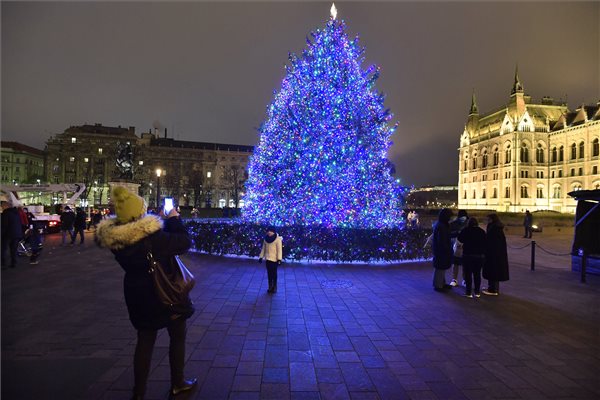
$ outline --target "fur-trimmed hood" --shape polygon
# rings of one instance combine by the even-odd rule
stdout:
[[[105,220],[98,225],[95,236],[95,240],[99,246],[108,248],[112,250],[119,250],[134,244],[158,231],[162,229],[163,225],[162,220],[158,217],[149,215],[140,219],[124,224],[118,224],[116,218]]]

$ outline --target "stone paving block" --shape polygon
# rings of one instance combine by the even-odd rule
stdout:
[[[262,381],[265,383],[289,383],[289,368],[264,368],[262,371]]]
[[[260,398],[267,400],[286,400],[290,399],[291,395],[290,389],[290,385],[286,383],[263,383],[261,386]]]
[[[259,400],[260,398],[260,392],[231,392],[230,396],[229,396],[228,400]]]
[[[340,363],[339,365],[347,387],[350,392],[361,391],[375,391],[375,388],[369,377],[365,368],[359,363]]]
[[[380,400],[380,397],[377,392],[372,391],[368,392],[354,392],[350,391],[350,398],[353,400]]]
[[[234,392],[260,392],[261,384],[261,375],[235,375],[233,383],[231,390]]]
[[[263,370],[263,362],[254,362],[240,361],[237,366],[236,375],[261,375]]]
[[[406,393],[409,399],[414,400],[444,400],[442,399],[437,397],[433,391],[424,390],[421,390],[417,391],[407,391]]]
[[[350,400],[350,395],[345,385],[340,383],[319,383],[319,392],[322,400]]]
[[[292,392],[291,395],[291,400],[320,400],[321,396],[319,392],[317,391],[309,392],[311,391],[303,391],[305,392],[299,391],[301,392]]]
[[[356,352],[352,351],[335,351],[335,355],[338,362],[361,362],[361,360]]]
[[[289,360],[289,355],[287,346],[277,345],[267,345],[264,354],[265,354],[264,363],[265,367],[284,367],[288,366]]]
[[[301,362],[303,363],[290,362],[289,366],[290,370],[290,385],[292,391],[300,391],[305,392],[316,391],[318,390],[315,369],[313,363]]]
[[[199,392],[196,398],[201,399],[228,399],[234,379],[235,373],[235,368],[210,368],[206,377],[203,383],[199,389]]]

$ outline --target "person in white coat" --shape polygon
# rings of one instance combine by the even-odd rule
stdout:
[[[265,258],[269,285],[268,293],[275,293],[277,290],[277,267],[281,265],[282,255],[282,238],[276,233],[276,229],[273,227],[269,227],[263,241],[261,251],[259,257],[259,263],[262,263],[263,258]]]

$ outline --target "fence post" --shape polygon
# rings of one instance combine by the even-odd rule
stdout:
[[[587,253],[585,250],[582,252],[581,265],[581,283],[586,283],[586,278],[587,258]]]
[[[536,243],[533,239],[531,242],[531,268],[530,266],[531,271],[535,271],[535,257]]]

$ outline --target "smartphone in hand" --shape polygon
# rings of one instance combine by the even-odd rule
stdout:
[[[164,215],[167,216],[168,216],[170,212],[173,208],[173,198],[168,197],[164,199]]]

